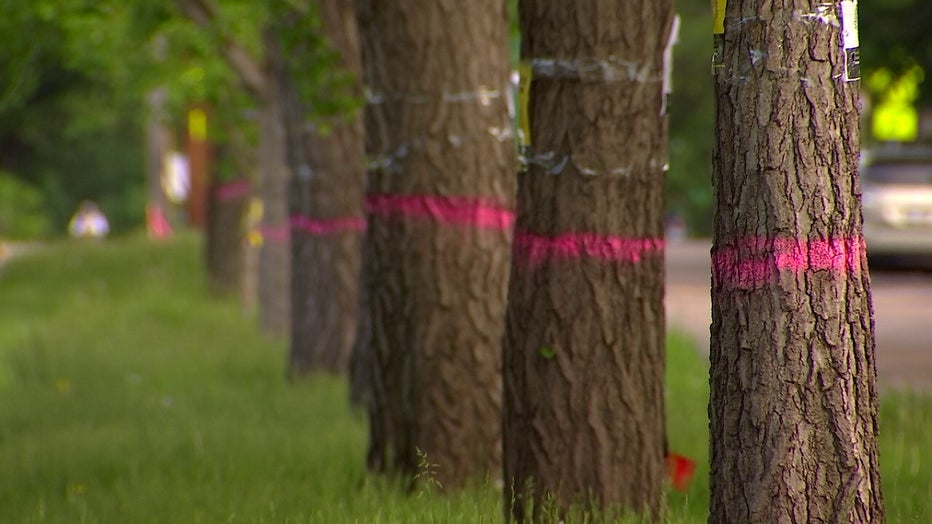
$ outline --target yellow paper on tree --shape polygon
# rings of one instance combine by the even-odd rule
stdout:
[[[727,0],[712,0],[712,8],[713,34],[724,34],[724,21],[726,4]]]
[[[188,116],[188,132],[191,139],[198,141],[205,141],[207,138],[207,116],[204,110],[198,109],[190,109]]]
[[[519,98],[518,105],[518,122],[520,134],[519,139],[519,145],[523,148],[529,147],[531,143],[531,137],[529,111],[529,105],[530,91],[532,76],[532,65],[526,62],[522,62],[519,66],[519,85],[518,94]]]

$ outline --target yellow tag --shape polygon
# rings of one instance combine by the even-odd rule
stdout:
[[[245,229],[251,229],[257,227],[261,222],[264,211],[263,202],[259,197],[253,197],[250,201],[246,212],[244,216],[244,221]]]
[[[712,0],[712,34],[723,34],[725,29],[724,27],[725,9],[727,0]]]
[[[917,110],[907,102],[886,102],[876,106],[873,111],[872,130],[875,138],[885,141],[892,141],[909,142],[917,139],[919,125],[919,116]]]
[[[191,140],[206,141],[207,137],[207,115],[202,109],[191,109],[188,114],[188,130]]]
[[[532,77],[532,68],[530,64],[526,62],[522,62],[519,66],[519,92],[518,119],[519,129],[521,133],[519,137],[519,145],[525,147],[529,147],[531,143],[531,137],[529,111],[529,107],[530,89]]]

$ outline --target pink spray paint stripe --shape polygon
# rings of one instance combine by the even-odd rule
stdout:
[[[259,230],[263,237],[263,239],[273,242],[284,242],[290,239],[290,232],[287,225],[270,225],[264,224],[259,226]]]
[[[712,254],[712,268],[714,280],[726,286],[747,289],[759,288],[775,281],[779,273],[788,272],[795,274],[810,270],[857,274],[862,271],[862,256],[865,251],[865,244],[862,237],[845,238],[834,238],[812,241],[801,239],[780,238],[772,239],[753,237],[744,239],[720,249]]]
[[[227,201],[248,196],[251,191],[251,182],[243,180],[220,185],[215,188],[215,196],[220,201]]]
[[[370,195],[366,200],[366,210],[373,215],[384,218],[399,216],[430,219],[445,225],[471,226],[488,229],[508,230],[514,225],[515,213],[502,205],[482,198],[452,197],[425,195],[382,195]]]
[[[299,215],[295,215],[290,218],[291,227],[295,230],[316,236],[321,235],[326,235],[345,232],[360,232],[366,230],[366,222],[363,218],[355,217],[343,217],[328,219],[314,219]]]
[[[588,258],[627,263],[638,263],[646,256],[662,253],[664,246],[664,239],[638,238],[596,234],[587,232],[565,233],[554,237],[533,234],[528,232],[518,232],[515,236],[515,251],[518,258],[533,267],[549,259],[569,259]]]

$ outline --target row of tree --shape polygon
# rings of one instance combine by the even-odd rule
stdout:
[[[237,1],[177,0],[177,13],[160,2],[141,0],[122,7],[67,1],[82,17],[121,17],[129,34],[148,35],[158,59],[158,35],[199,57],[214,51],[230,68],[192,66],[182,80],[211,78],[220,86],[232,71],[242,92],[184,90],[186,100],[212,98],[215,120],[230,144],[248,144],[249,138],[234,139],[245,118],[235,108],[253,105],[258,124],[257,185],[263,204],[258,280],[261,324],[272,333],[290,333],[289,370],[294,377],[316,370],[347,372],[351,358],[355,395],[367,404],[371,433],[369,464],[375,470],[412,478],[424,459],[437,465],[436,477],[445,487],[503,472],[508,516],[529,520],[551,498],[564,510],[575,503],[611,512],[622,509],[660,516],[664,471],[663,340],[663,186],[667,166],[668,52],[675,23],[669,0],[522,0],[520,8],[521,59],[529,68],[525,169],[519,174],[509,109],[508,13],[504,2],[347,1],[272,2],[266,10]],[[860,231],[856,82],[846,82],[840,11],[850,1],[801,7],[788,0],[758,6],[749,0],[731,0],[724,9],[715,80],[713,310],[711,369],[712,522],[883,521],[876,446],[877,417],[869,286]],[[231,179],[216,178],[211,216],[240,221],[244,199],[225,199]],[[211,239],[228,238],[239,228],[214,222]],[[180,12],[202,30],[192,35],[176,19]],[[179,98],[176,84],[168,82],[168,105]],[[248,148],[234,147],[229,156],[249,158]],[[684,35],[696,30],[693,20],[685,19]],[[154,74],[149,89],[167,79]]]
[[[249,61],[235,42],[222,40],[221,51],[260,103],[260,155],[285,161],[286,170],[260,159],[260,191],[264,201],[263,232],[288,231],[280,240],[265,234],[260,257],[260,297],[291,297],[289,307],[266,308],[269,329],[290,323],[291,373],[346,370],[354,339],[353,390],[368,408],[371,435],[368,461],[371,469],[413,480],[424,460],[436,465],[435,479],[450,489],[504,471],[509,514],[523,521],[552,497],[563,510],[575,504],[610,512],[623,508],[659,516],[665,468],[663,393],[663,174],[666,169],[665,51],[669,49],[674,19],[671,3],[539,1],[521,4],[522,57],[530,66],[529,134],[534,141],[524,153],[528,167],[519,177],[510,104],[509,16],[504,3],[494,0],[449,5],[416,1],[362,3],[356,13],[349,1],[323,0],[310,11],[283,9],[270,18],[262,41],[263,65]],[[365,126],[355,114],[323,115],[302,92],[293,31],[308,31],[308,23],[318,23],[344,71],[359,72],[366,87]],[[191,19],[210,31],[220,12],[204,0],[183,0],[178,3]],[[353,325],[360,302],[361,335]],[[362,294],[356,286],[362,259]]]
[[[27,238],[61,232],[80,199],[98,200],[117,232],[135,228],[141,223],[146,192],[142,184],[144,95],[158,85],[166,90],[166,114],[177,123],[187,103],[204,100],[224,109],[211,114],[211,143],[236,145],[222,147],[216,168],[223,176],[244,175],[253,162],[239,152],[255,140],[255,102],[243,94],[228,67],[216,54],[218,32],[199,30],[173,10],[171,2],[149,1],[38,0],[27,2],[6,2],[0,30],[9,37],[0,42],[0,169],[4,188],[0,194],[0,235]],[[666,176],[668,215],[682,217],[692,234],[711,235],[712,197],[709,179],[713,98],[711,83],[695,80],[707,77],[710,13],[708,0],[680,0],[675,7],[683,20],[674,52],[673,91],[670,97],[670,144],[671,169]],[[902,87],[900,78],[921,79],[932,67],[924,30],[932,21],[932,10],[924,0],[862,0],[859,5],[864,79],[861,92],[870,94],[869,107],[876,108]],[[273,3],[251,3],[238,0],[221,1],[221,33],[261,61],[260,30]],[[517,59],[518,37],[517,18],[511,17],[512,58]],[[325,68],[313,64],[302,68],[303,73],[319,80]],[[918,89],[916,103],[928,105],[932,89]],[[153,34],[162,35],[160,46],[153,45]],[[518,0],[508,0],[513,10]]]
[[[346,162],[359,153],[360,127],[350,119],[331,123],[325,136],[296,116],[311,111],[285,68],[275,69],[292,180],[290,216],[292,231],[292,316],[292,370],[327,367],[318,360],[297,358],[323,334],[341,332],[322,312],[338,310],[321,299],[353,295],[353,265],[338,279],[330,271],[363,235],[355,220],[366,215],[363,264],[365,335],[357,338],[355,386],[370,412],[370,468],[412,479],[426,456],[441,483],[450,487],[503,469],[507,515],[519,520],[538,518],[548,499],[564,511],[573,505],[660,515],[664,468],[663,348],[663,174],[667,166],[665,56],[675,21],[669,2],[527,0],[521,3],[522,59],[530,68],[527,165],[514,186],[515,154],[509,139],[507,14],[499,1],[450,6],[411,1],[360,4],[362,77],[367,89],[365,149],[370,158],[365,197],[353,192],[363,165]],[[713,186],[716,206],[713,254],[712,397],[712,522],[800,520],[882,521],[883,515],[876,446],[877,414],[870,299],[858,199],[858,83],[842,26],[850,1],[814,8],[808,17],[790,2],[762,8],[741,1],[728,3],[723,16],[714,73],[717,101]],[[321,2],[322,30],[338,45],[344,66],[355,67],[354,20],[349,4]],[[348,182],[349,207],[328,208],[336,199],[323,187]],[[342,289],[330,296],[303,272],[318,273]],[[319,351],[344,364],[347,345],[330,343]],[[454,11],[460,24],[444,24]]]

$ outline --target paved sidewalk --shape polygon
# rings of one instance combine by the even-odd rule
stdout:
[[[666,250],[666,293],[665,300],[668,329],[681,331],[694,340],[700,352],[704,355],[709,354],[711,313],[710,287],[711,283],[710,268],[710,244],[706,241],[675,241],[668,244]]]

